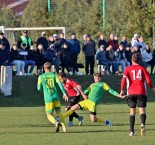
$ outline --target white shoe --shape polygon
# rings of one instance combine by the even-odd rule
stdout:
[[[142,124],[140,125],[141,135],[141,136],[145,136],[145,126],[146,125]]]
[[[73,72],[71,71],[67,74],[72,75],[73,75]]]
[[[131,132],[130,131],[129,136],[134,136],[134,134],[135,133]]]
[[[82,75],[83,75],[79,70],[76,74],[81,76]]]

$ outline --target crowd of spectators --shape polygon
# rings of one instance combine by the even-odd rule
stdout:
[[[35,46],[31,38],[28,34],[28,30],[25,30],[18,40],[17,44],[10,45],[9,41],[5,38],[4,33],[0,33],[0,65],[9,66],[16,66],[16,75],[32,75],[32,72],[34,72],[34,68],[36,65],[36,74],[39,75],[44,72],[42,68],[44,63],[48,61],[54,66],[56,74],[61,70],[63,73],[65,70],[72,76],[75,72],[78,76],[83,74],[79,71],[78,64],[78,57],[81,51],[84,53],[85,59],[84,58],[85,64],[85,71],[86,75],[92,75],[94,72],[95,59],[97,60],[97,64],[105,66],[105,68],[101,70],[101,73],[114,74],[122,74],[127,66],[131,65],[131,55],[134,53],[138,53],[140,56],[139,64],[145,67],[151,66],[150,74],[153,74],[153,71],[155,63],[155,50],[150,48],[144,41],[144,39],[141,35],[139,38],[138,34],[134,34],[133,38],[129,42],[127,37],[124,35],[120,41],[118,34],[111,33],[108,40],[105,39],[105,35],[101,34],[96,45],[96,41],[92,39],[90,34],[83,34],[83,40],[81,48],[80,45],[80,41],[76,37],[76,33],[71,33],[70,39],[66,40],[64,37],[64,33],[56,34],[51,35],[47,38],[45,30],[42,32],[40,37],[36,40],[36,44]]]

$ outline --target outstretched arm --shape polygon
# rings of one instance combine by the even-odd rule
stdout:
[[[84,93],[82,90],[81,86],[79,85],[77,85],[76,88],[78,89],[82,96],[84,100],[88,99],[88,98]]]

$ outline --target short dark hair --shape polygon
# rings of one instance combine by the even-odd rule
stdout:
[[[45,62],[43,67],[49,70],[51,69],[51,63],[47,62],[46,63]]]
[[[61,72],[57,75],[63,78],[66,78],[66,74],[62,72]]]
[[[101,78],[101,74],[99,73],[94,73],[93,76],[97,76]]]
[[[133,53],[132,56],[131,60],[136,63],[140,62],[139,61],[139,54],[137,53]]]
[[[0,35],[4,36],[4,34],[5,33],[1,32]]]

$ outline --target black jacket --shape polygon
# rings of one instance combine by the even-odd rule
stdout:
[[[20,60],[20,58],[18,50],[11,49],[10,54],[10,61],[16,60]]]
[[[0,64],[2,62],[6,62],[6,61],[10,62],[10,56],[9,51],[0,49]]]
[[[36,47],[38,47],[39,44],[42,44],[45,51],[46,51],[49,46],[48,40],[45,38],[41,36],[41,37],[38,38],[36,43]]]
[[[4,37],[2,38],[4,39],[0,39],[0,45],[3,44],[4,44],[5,48],[6,51],[10,51],[10,44],[8,40]]]

